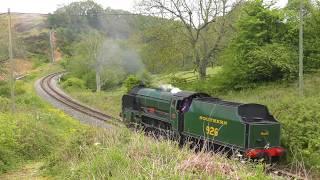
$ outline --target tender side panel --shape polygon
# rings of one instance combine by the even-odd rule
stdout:
[[[250,124],[249,133],[249,148],[264,148],[266,145],[270,147],[276,147],[280,146],[280,124],[276,122],[272,123],[262,123]]]
[[[235,146],[241,148],[245,148],[245,125],[238,118],[236,108],[198,101],[194,100],[188,112],[184,116],[185,121],[184,122],[184,133],[194,136],[198,137],[207,138],[221,144],[226,145]]]

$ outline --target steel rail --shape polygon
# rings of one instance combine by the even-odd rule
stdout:
[[[45,93],[59,102],[77,111],[82,113],[100,120],[105,121],[112,119],[118,119],[116,118],[91,108],[87,106],[81,104],[75,101],[61,93],[56,90],[51,84],[53,78],[59,75],[63,74],[63,72],[57,72],[59,73],[54,73],[47,76],[41,79],[40,84],[41,87]]]
[[[290,178],[288,179],[303,180],[308,179],[307,177],[303,177],[299,175],[293,173],[285,170],[279,169],[273,168],[275,167],[269,167],[271,168],[267,168],[266,171],[266,172],[270,174],[274,174],[281,177]]]

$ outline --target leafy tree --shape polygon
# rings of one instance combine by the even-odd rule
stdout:
[[[95,77],[96,86],[95,88],[98,93],[101,89],[101,75],[103,67],[102,63],[99,59],[99,54],[101,50],[104,40],[104,38],[99,32],[95,31],[91,31],[73,48],[75,48],[74,53],[75,54],[70,60],[70,62],[68,68],[73,72],[77,72],[78,70],[78,77],[80,77],[84,75],[81,73],[90,72],[96,73],[95,74],[96,79]]]
[[[141,0],[139,6],[144,10],[148,12],[163,13],[161,15],[181,22],[181,33],[185,36],[187,40],[186,42],[193,54],[195,69],[198,70],[200,78],[204,79],[206,75],[206,69],[211,59],[217,52],[220,46],[219,46],[227,30],[229,23],[227,20],[227,14],[234,10],[238,1],[222,0],[201,0],[197,1],[179,0]],[[209,26],[215,24],[215,34],[214,38],[209,38],[210,30]]]
[[[238,33],[231,43],[229,49],[225,51],[224,56],[222,77],[225,80],[221,82],[230,87],[237,88],[241,88],[251,83],[255,83],[267,81],[271,81],[281,79],[291,79],[295,74],[297,70],[296,65],[296,56],[297,54],[294,48],[286,43],[286,35],[288,30],[288,26],[284,20],[284,16],[280,10],[276,9],[270,9],[260,0],[254,0],[256,1],[251,1],[246,4],[242,15],[237,25]]]
[[[304,70],[306,72],[320,68],[320,58],[319,54],[320,50],[319,46],[320,36],[319,32],[320,24],[320,4],[316,2],[308,0],[303,0],[304,36],[304,49],[303,47],[304,53]],[[287,35],[286,36],[286,42],[293,47],[298,51],[298,46],[299,24],[300,20],[299,18],[300,0],[289,0],[287,7],[283,10],[286,14],[286,18],[288,26],[289,26]]]
[[[60,8],[56,10],[53,14],[48,16],[48,23],[50,27],[57,30],[57,36],[58,42],[57,40],[58,45],[64,54],[71,55],[72,44],[80,41],[82,37],[83,33],[87,32],[91,30],[101,30],[102,26],[100,16],[104,11],[101,5],[98,4],[91,0],[85,0],[87,1],[74,2]]]
[[[188,40],[179,32],[181,31],[180,24],[172,21],[159,19],[157,22],[154,22],[154,26],[149,27],[142,31],[140,34],[141,43],[143,44],[141,51],[141,55],[144,63],[149,70],[154,73],[166,72],[170,72],[193,67],[191,62],[192,58],[192,53],[190,53],[190,47],[184,43]]]
[[[305,65],[304,69],[307,71],[311,70],[318,69],[320,68],[320,30],[319,32],[320,26],[320,5],[319,3],[317,4],[310,4],[306,7],[309,9],[309,13],[305,15],[304,36],[304,49]]]
[[[141,82],[136,76],[132,75],[131,75],[124,81],[124,85],[126,88],[127,92],[129,92],[133,87],[138,85],[142,83]]]

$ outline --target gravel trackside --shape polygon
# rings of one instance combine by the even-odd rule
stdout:
[[[35,89],[38,95],[44,99],[55,107],[63,111],[73,117],[79,120],[79,122],[96,127],[109,128],[110,128],[113,126],[105,122],[85,114],[81,112],[79,112],[58,101],[47,94],[46,93],[41,87],[40,83],[42,79],[42,78],[38,80],[37,80],[34,86],[35,86]],[[73,99],[60,89],[58,83],[58,76],[54,77],[50,83],[58,92],[63,94],[67,96],[76,102],[81,103]]]

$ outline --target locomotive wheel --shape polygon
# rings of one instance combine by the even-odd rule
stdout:
[[[184,146],[185,142],[186,139],[184,135],[180,135],[179,140],[179,147],[182,148]]]

